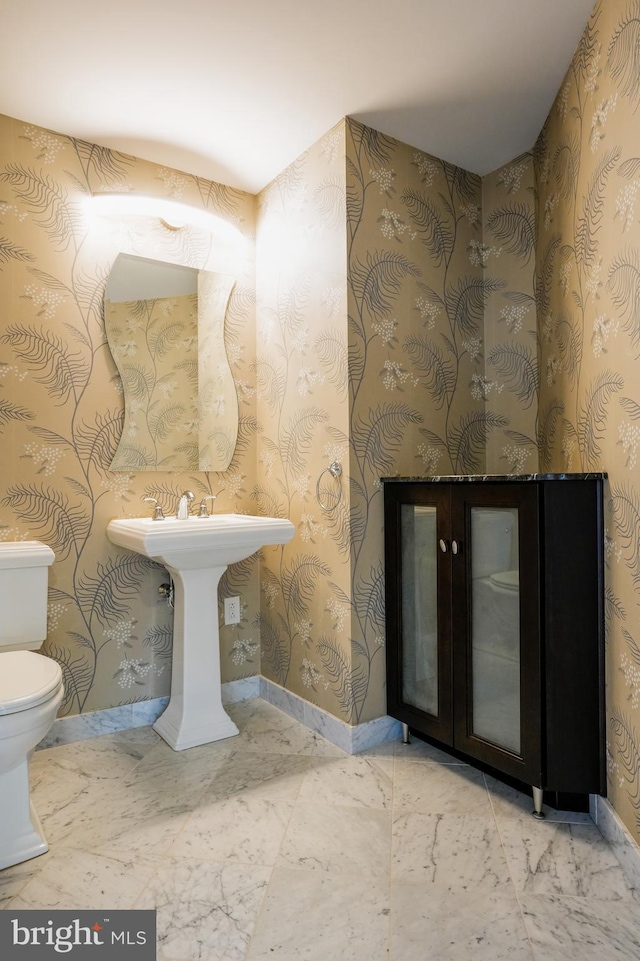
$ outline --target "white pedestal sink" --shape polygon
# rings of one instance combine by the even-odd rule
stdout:
[[[206,517],[193,516],[183,521],[171,516],[160,521],[149,518],[123,518],[110,521],[107,528],[108,537],[116,545],[130,549],[164,565],[172,576],[175,588],[175,602],[171,695],[167,708],[153,727],[174,750],[181,750],[238,734],[238,729],[222,707],[217,592],[219,580],[228,565],[248,557],[262,546],[287,543],[295,533],[291,521],[276,518],[231,514],[214,514]]]

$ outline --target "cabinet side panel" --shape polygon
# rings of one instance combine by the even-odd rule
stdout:
[[[545,484],[543,517],[544,569],[544,669],[546,681],[546,786],[549,790],[592,793],[604,792],[604,750],[602,692],[603,636],[602,483],[596,479]]]
[[[401,692],[401,679],[402,675],[401,664],[399,602],[401,594],[400,572],[399,501],[397,486],[387,484],[384,488],[385,597],[387,710],[390,715],[400,719]]]

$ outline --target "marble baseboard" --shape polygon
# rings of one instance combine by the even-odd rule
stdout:
[[[136,703],[68,717],[57,718],[47,736],[39,743],[37,750],[48,748],[147,725],[153,724],[166,707],[169,701],[169,697],[160,697]],[[259,697],[259,676],[249,678],[228,682],[222,685],[222,703],[234,703]]]
[[[355,754],[401,736],[401,722],[386,716],[355,726],[351,726],[261,676],[256,676],[222,684],[222,700],[226,705],[260,697],[350,754]],[[55,720],[49,733],[38,745],[38,750],[152,724],[165,709],[169,699],[164,697]]]
[[[223,704],[231,704],[253,699],[260,696],[260,683],[261,679],[259,675],[224,683],[222,685],[222,698]]]
[[[295,719],[311,730],[319,734],[349,754],[356,754],[401,736],[401,723],[395,719],[385,716],[354,726],[349,725],[312,704],[273,683],[260,675],[260,696],[265,700]]]
[[[629,882],[635,889],[640,891],[640,847],[630,833],[606,798],[595,795],[590,797],[590,803],[591,815],[602,835],[609,844],[621,865]]]
[[[169,699],[165,697],[73,716],[57,718],[46,736],[37,746],[36,750],[40,750],[134,728],[152,724],[166,707]]]

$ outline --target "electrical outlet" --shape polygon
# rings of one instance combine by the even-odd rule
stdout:
[[[240,596],[235,596],[233,597],[226,597],[224,600],[224,619],[225,625],[239,624],[241,619],[240,604]]]

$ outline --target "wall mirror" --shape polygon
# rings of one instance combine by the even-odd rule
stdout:
[[[238,405],[236,391],[224,344],[224,321],[234,277],[120,253],[116,259],[107,282],[104,309],[106,337],[123,385],[125,411],[123,432],[110,470],[188,470],[221,471],[228,467],[236,445],[238,426]]]

